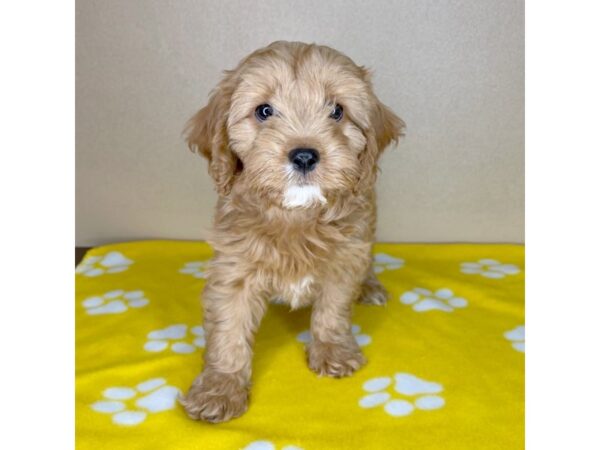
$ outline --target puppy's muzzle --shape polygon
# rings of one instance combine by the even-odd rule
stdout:
[[[314,149],[308,148],[297,148],[289,151],[288,157],[293,166],[295,170],[299,171],[305,174],[315,169],[315,168],[319,161],[320,156],[318,151]]]

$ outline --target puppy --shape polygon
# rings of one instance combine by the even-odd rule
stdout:
[[[208,159],[208,173],[213,179],[219,196],[211,242],[214,252],[202,297],[206,338],[204,369],[181,401],[189,417],[215,423],[226,421],[244,413],[248,405],[254,335],[270,299],[277,298],[295,308],[312,305],[311,330],[312,340],[307,349],[308,366],[317,374],[338,377],[349,376],[366,362],[351,332],[351,310],[354,301],[379,305],[386,301],[387,293],[373,274],[371,250],[375,231],[376,209],[374,186],[378,169],[377,162],[385,147],[401,135],[405,123],[375,97],[368,71],[344,55],[326,46],[279,41],[248,55],[234,70],[228,71],[211,95],[209,103],[189,121],[186,131],[188,146]]]

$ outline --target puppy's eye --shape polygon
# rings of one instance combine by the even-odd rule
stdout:
[[[255,110],[255,116],[259,122],[263,122],[267,120],[268,118],[269,117],[273,115],[274,111],[271,105],[267,104],[260,104]]]
[[[336,103],[329,117],[337,121],[341,120],[343,116],[343,107]]]

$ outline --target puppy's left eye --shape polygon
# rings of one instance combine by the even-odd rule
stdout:
[[[336,103],[329,117],[337,121],[341,120],[343,116],[343,107]]]

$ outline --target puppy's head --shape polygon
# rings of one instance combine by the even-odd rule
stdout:
[[[378,158],[386,146],[400,135],[405,123],[375,97],[368,71],[354,64],[348,57],[328,47],[298,43],[276,42],[249,55],[233,71],[228,71],[211,95],[209,103],[190,120],[187,127],[187,140],[190,147],[205,156],[209,162],[209,171],[220,195],[228,195],[235,184],[240,192],[252,191],[285,208],[310,207],[327,203],[327,199],[345,193],[357,193],[371,187],[376,177]]]

